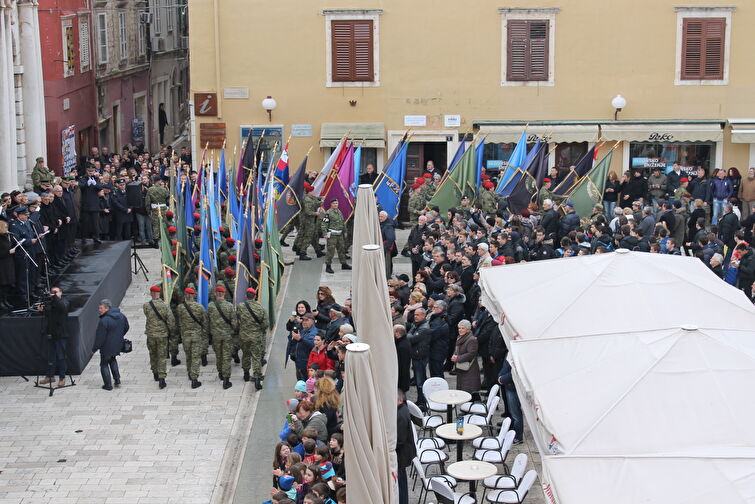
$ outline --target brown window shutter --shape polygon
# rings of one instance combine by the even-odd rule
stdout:
[[[683,20],[683,40],[681,70],[681,78],[685,80],[718,79],[723,79],[725,27],[725,18],[708,18],[702,19],[688,18]]]
[[[549,50],[549,20],[510,20],[507,24],[507,81],[541,81],[548,80]]]
[[[548,38],[549,28],[549,21],[531,21],[529,25],[530,51],[530,67],[529,80],[544,81],[548,80],[549,44]]]
[[[337,82],[355,82],[366,81],[370,82],[374,80],[373,47],[373,20],[338,20],[331,22],[332,70],[332,81]]]

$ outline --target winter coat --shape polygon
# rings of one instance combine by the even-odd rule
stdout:
[[[740,185],[738,192],[738,196],[740,200],[745,201],[751,201],[755,200],[755,178],[751,179],[747,177],[742,177]]]
[[[434,361],[444,361],[447,355],[449,338],[449,328],[444,315],[439,315],[433,314],[430,318],[429,324],[431,331],[431,338],[429,352],[430,359]]]
[[[331,303],[323,301],[319,301],[315,310],[319,313],[316,316],[316,322],[315,324],[318,329],[324,330],[328,325],[330,323],[329,310]]]
[[[15,285],[15,266],[13,256],[16,254],[23,254],[23,252],[18,248],[14,254],[10,254],[10,250],[13,246],[10,232],[0,235],[0,286]]]
[[[682,207],[674,210],[674,227],[671,236],[673,236],[676,241],[677,245],[681,246],[683,244],[685,236],[685,225],[687,221],[687,212],[686,208]]]
[[[544,213],[541,223],[541,226],[544,228],[546,237],[549,237],[553,233],[557,233],[559,228],[559,220],[558,215],[555,210],[551,208]]]
[[[633,177],[622,186],[622,191],[621,207],[629,207],[635,201],[647,197],[648,189],[648,182],[644,177],[641,176],[637,177]],[[624,197],[628,195],[628,199]]]
[[[727,200],[734,195],[734,187],[730,179],[726,177],[722,179],[717,177],[712,180],[711,185],[710,191],[712,199],[723,200]]]
[[[49,308],[45,308],[45,314],[47,321],[46,333],[50,335],[53,340],[67,339],[68,335],[67,328],[66,329],[69,308],[69,304],[67,300],[53,296],[50,300],[50,304]]]
[[[334,364],[333,360],[328,357],[326,346],[320,352],[314,347],[310,352],[307,364],[308,369],[313,363],[317,363],[320,367],[320,370],[329,370],[334,368]]]
[[[710,183],[707,177],[697,177],[692,180],[689,184],[687,188],[688,192],[692,195],[693,200],[696,199],[700,199],[706,202],[710,202]]]
[[[126,316],[117,308],[111,308],[104,314],[100,315],[100,320],[97,327],[95,341],[92,350],[92,354],[99,350],[101,357],[107,359],[119,355],[123,346],[123,340],[130,327]]]
[[[411,356],[413,360],[421,361],[429,358],[431,337],[431,331],[428,320],[425,320],[421,323],[412,323],[407,329],[407,338],[411,346]]]
[[[651,174],[647,181],[649,187],[656,186],[660,186],[657,188],[653,188],[649,190],[650,197],[656,199],[660,199],[664,197],[666,193],[667,189],[667,176],[661,173],[660,175]]]
[[[413,427],[408,406],[403,402],[397,409],[396,436],[396,444],[397,466],[400,470],[410,466],[417,453],[416,447],[412,431]]]
[[[455,296],[446,299],[447,304],[446,315],[446,320],[448,324],[450,333],[454,339],[457,333],[457,323],[462,320],[465,314],[464,303],[465,305],[466,298],[464,294],[456,294]]]
[[[81,210],[87,212],[100,212],[100,205],[98,193],[101,188],[101,186],[95,177],[91,178],[84,176],[79,179],[79,185],[81,196]]]
[[[411,384],[410,375],[412,348],[408,338],[405,336],[399,339],[394,338],[398,364],[398,388],[406,392],[409,390]]]
[[[559,229],[559,237],[562,238],[568,235],[569,232],[578,228],[580,224],[580,216],[575,212],[573,211],[568,213],[561,219]]]
[[[471,362],[470,368],[466,371],[462,371],[456,368],[456,373],[457,381],[456,388],[470,393],[474,393],[480,390],[481,386],[480,368],[477,357],[478,353],[478,340],[470,333],[458,338],[455,350],[455,354],[457,357],[457,363],[462,362]]]
[[[744,255],[740,259],[739,272],[739,276],[741,281],[740,286],[747,282],[752,282],[755,277],[755,253],[751,247],[750,247]]]
[[[735,245],[734,238],[735,233],[739,227],[739,220],[733,212],[729,212],[724,214],[719,221],[718,226],[718,236],[727,246],[732,247]]]
[[[294,418],[294,432],[299,436],[305,429],[312,428],[316,430],[318,434],[317,438],[319,441],[326,442],[328,438],[327,423],[327,419],[326,415],[319,411],[313,411],[308,418],[302,421],[297,418]]]
[[[314,346],[314,337],[317,333],[317,330],[315,326],[311,326],[309,331],[305,331],[302,327],[301,334],[301,338],[295,345],[294,355],[295,365],[297,369],[306,369],[309,359],[310,354]]]

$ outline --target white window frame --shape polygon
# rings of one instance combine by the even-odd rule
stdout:
[[[162,8],[163,0],[154,0],[153,7],[154,35],[160,35],[162,31]]]
[[[73,26],[73,16],[66,16],[61,18],[62,55],[63,69],[63,77],[66,78],[71,77],[75,75],[75,66],[74,64],[69,72],[69,63],[72,63],[69,58],[67,50],[66,29],[70,27],[72,36],[74,35]]]
[[[91,68],[91,56],[90,29],[89,19],[87,15],[78,16],[79,38],[79,50],[80,72],[83,73],[89,71]]]
[[[379,9],[329,9],[321,11],[325,18],[326,27],[325,31],[326,43],[326,87],[380,87],[380,57],[379,18],[383,11]],[[373,23],[373,58],[374,80],[371,82],[362,81],[358,82],[334,82],[332,78],[332,21],[338,21],[340,20],[371,20]]]
[[[676,26],[675,73],[675,78],[674,85],[679,86],[698,85],[729,85],[729,79],[730,58],[731,42],[731,30],[732,14],[736,7],[730,6],[722,6],[720,7],[674,7],[677,14]],[[725,18],[724,56],[723,67],[723,79],[711,79],[683,80],[681,77],[682,71],[681,66],[682,60],[683,26],[685,18]]]
[[[147,28],[146,23],[141,22],[141,12],[137,13],[138,37],[138,56],[146,56],[147,36]]]
[[[107,64],[109,60],[109,48],[108,25],[107,13],[103,12],[97,12],[97,42],[98,52],[97,56],[99,64]],[[104,46],[102,39],[103,34],[104,36]]]
[[[558,8],[498,8],[501,19],[501,87],[555,86],[555,68],[556,14],[561,10]],[[507,70],[508,20],[545,20],[549,21],[548,74],[548,79],[541,81],[507,81]]]
[[[166,26],[168,32],[173,32],[175,25],[175,7],[172,7],[171,4],[174,0],[167,0],[168,5],[166,7],[167,10],[166,15]]]
[[[120,58],[122,61],[128,59],[128,38],[126,22],[126,13],[122,11],[118,13],[119,23],[119,39]]]

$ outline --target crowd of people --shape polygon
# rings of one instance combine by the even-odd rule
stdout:
[[[81,158],[80,164],[61,178],[47,167],[43,158],[37,158],[31,176],[32,182],[19,189],[1,195],[0,218],[0,311],[6,312],[14,308],[28,307],[39,299],[47,287],[46,277],[53,276],[64,268],[80,251],[80,246],[91,240],[97,245],[103,240],[135,240],[136,244],[156,246],[160,236],[156,213],[167,206],[169,194],[166,185],[170,164],[191,165],[191,155],[185,147],[178,152],[167,146],[155,154],[139,149],[124,148],[121,153],[111,153],[107,147],[100,149],[93,147],[88,155]],[[129,196],[126,189],[130,184],[132,188]]]

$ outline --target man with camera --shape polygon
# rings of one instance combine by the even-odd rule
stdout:
[[[51,288],[48,298],[37,309],[43,312],[46,318],[46,326],[45,333],[48,344],[48,361],[49,367],[46,377],[38,382],[41,386],[55,382],[54,376],[57,369],[59,378],[58,387],[63,387],[66,383],[67,364],[66,357],[67,340],[68,336],[66,326],[69,305],[68,301],[62,298],[62,290],[57,286]]]

